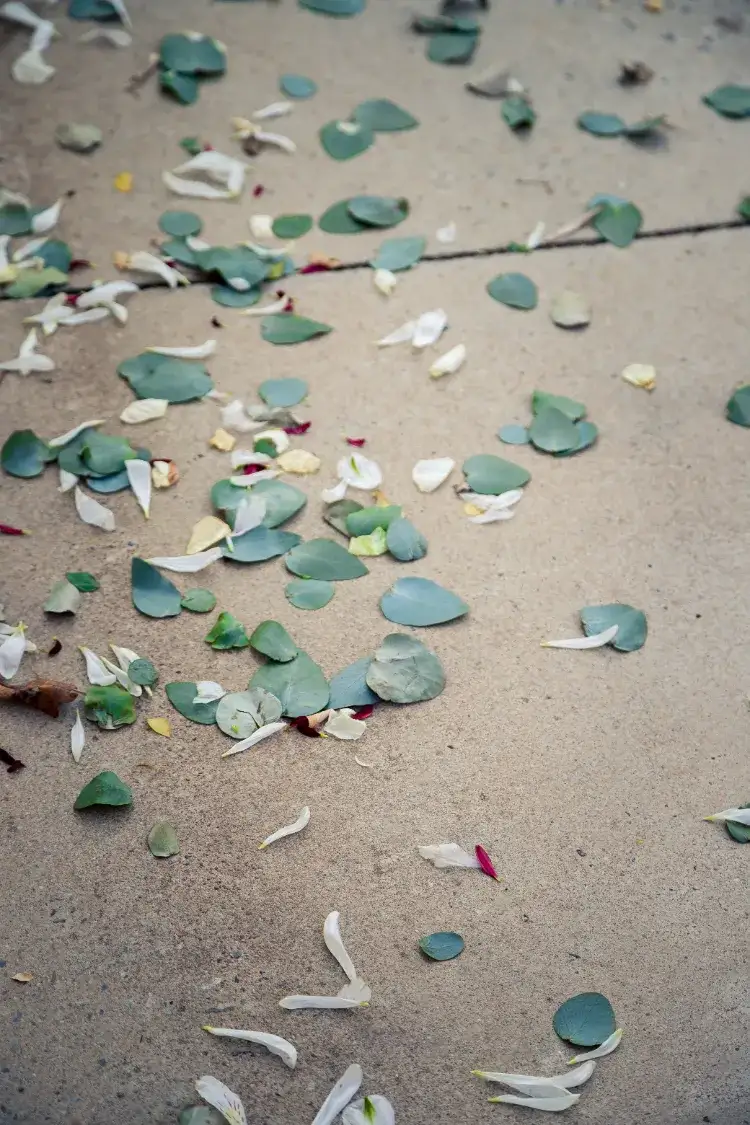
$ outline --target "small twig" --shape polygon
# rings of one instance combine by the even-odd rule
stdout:
[[[150,79],[157,72],[159,65],[159,57],[156,55],[150,55],[148,66],[141,72],[132,75],[125,88],[125,92],[137,97],[140,90]]]

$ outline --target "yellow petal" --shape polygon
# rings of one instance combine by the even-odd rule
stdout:
[[[464,513],[468,516],[475,516],[482,515],[484,510],[470,503],[466,503],[463,509]]]
[[[284,472],[305,475],[315,473],[319,470],[321,463],[320,458],[308,451],[300,449],[290,449],[277,458],[276,466]]]
[[[20,983],[27,983],[33,980],[33,975],[29,973],[25,973],[17,973],[12,976],[13,980]]]
[[[157,717],[155,718],[147,718],[147,724],[152,731],[167,738],[171,736],[171,726],[169,720],[166,718]]]
[[[125,252],[117,251],[113,256],[113,263],[118,270],[126,270],[130,268],[130,256]]]
[[[114,178],[114,185],[115,189],[121,192],[126,193],[131,192],[133,185],[133,175],[129,172],[122,172]]]
[[[186,554],[196,554],[209,548],[231,534],[231,529],[227,523],[214,516],[205,516],[197,522],[193,528],[186,550]]]
[[[285,266],[285,262],[282,260],[272,264],[267,273],[267,278],[270,280],[277,280],[284,276]]]
[[[209,441],[209,445],[214,448],[224,452],[228,452],[232,451],[236,443],[236,438],[223,429],[219,428],[215,432]]]
[[[636,363],[626,366],[621,373],[621,377],[632,385],[650,391],[654,390],[656,383],[656,370],[652,365]]]
[[[376,489],[372,495],[374,506],[379,507],[386,507],[390,506],[390,501],[384,493],[380,489]]]

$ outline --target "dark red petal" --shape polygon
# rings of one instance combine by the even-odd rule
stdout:
[[[68,268],[68,272],[88,268],[92,268],[92,263],[86,259],[72,259]]]
[[[254,198],[258,198],[263,194],[265,190],[264,186],[260,184],[256,184],[253,190],[252,194]]]
[[[347,437],[346,440],[349,445],[354,447],[361,448],[366,444],[366,438],[353,438]]]
[[[285,433],[289,435],[296,436],[305,434],[311,428],[311,421],[299,423],[294,425],[283,427]]]
[[[297,270],[301,274],[311,274],[319,272],[325,272],[332,267],[322,263],[310,263]]]
[[[302,716],[291,721],[291,725],[301,733],[309,737],[317,738],[320,737],[319,731],[311,725],[307,717]]]
[[[286,296],[285,290],[281,289],[277,289],[275,292],[275,296],[280,299]]]
[[[10,774],[17,772],[26,767],[25,764],[18,759],[14,758],[9,752],[0,747],[0,761],[7,766],[7,772]]]
[[[250,475],[254,474],[263,470],[266,466],[258,464],[247,464],[242,467],[242,475]]]
[[[288,298],[281,312],[288,313],[294,313],[294,301],[292,298]]]
[[[360,708],[356,709],[351,717],[357,720],[365,720],[371,717],[375,709],[375,705],[367,705]]]
[[[22,536],[28,533],[23,529],[17,528],[10,525],[0,524],[0,534],[12,536]]]
[[[57,655],[61,651],[62,647],[62,642],[58,638],[54,638],[53,642],[47,654],[49,658]]]
[[[203,151],[212,151],[214,150],[212,145],[207,142],[203,144]]]
[[[80,295],[78,294],[68,293],[70,294],[65,294],[64,302],[65,306],[74,307],[77,305]]]
[[[498,879],[497,873],[490,857],[485,849],[478,843],[475,847],[475,855],[480,864],[482,871],[487,875],[496,880]]]

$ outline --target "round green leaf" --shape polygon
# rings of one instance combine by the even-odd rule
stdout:
[[[298,0],[299,6],[314,12],[339,18],[350,17],[360,13],[365,10],[366,0]]]
[[[581,622],[586,636],[598,634],[616,624],[620,627],[611,645],[620,652],[634,652],[644,646],[647,635],[647,619],[642,611],[626,604],[614,603],[604,605],[583,607],[580,611]]]
[[[260,396],[267,405],[274,407],[291,407],[298,404],[307,396],[309,389],[307,382],[298,378],[282,378],[280,379],[268,379],[261,383],[258,390]]]
[[[356,501],[345,498],[326,506],[323,511],[323,519],[342,534],[349,536],[347,522],[350,514],[363,510],[363,505]]]
[[[119,472],[99,477],[89,476],[86,483],[88,488],[100,494],[112,494],[130,488],[130,482],[126,470],[123,469]],[[66,467],[61,464],[60,468]]]
[[[118,683],[106,686],[90,686],[84,698],[85,715],[88,719],[107,731],[125,725],[132,725],[136,720],[137,715],[133,696]]]
[[[335,587],[331,581],[308,579],[298,579],[290,582],[286,585],[284,592],[287,599],[293,607],[303,610],[318,610],[328,604],[332,599],[335,593]]]
[[[528,99],[521,95],[512,95],[503,99],[501,110],[501,116],[513,132],[530,129],[535,123],[537,115]]]
[[[386,618],[395,623],[407,626],[429,626],[449,622],[468,613],[469,609],[468,605],[456,595],[431,580],[418,577],[398,578],[389,591],[384,594],[380,601],[380,608]]]
[[[6,472],[16,477],[27,479],[40,475],[48,462],[49,454],[49,447],[29,429],[15,431],[7,438],[0,452],[0,463]]]
[[[600,993],[588,992],[571,997],[560,1006],[553,1017],[553,1028],[560,1038],[577,1046],[596,1047],[603,1043],[616,1029],[615,1015],[611,1005],[607,998]]]
[[[464,951],[464,940],[458,933],[450,931],[443,931],[434,933],[421,938],[419,944],[421,952],[428,958],[435,961],[445,961],[454,959]]]
[[[585,111],[578,116],[577,123],[579,128],[595,136],[618,136],[624,133],[626,129],[625,123],[618,115],[602,113],[594,111]]]
[[[304,507],[307,501],[306,495],[295,486],[276,480],[265,480],[252,485],[252,493],[263,498],[266,504],[266,513],[262,526],[269,528],[274,528],[284,523]],[[235,486],[228,480],[222,480],[215,483],[211,491],[211,500],[217,511],[222,514],[229,524],[233,526],[235,510],[248,495],[248,489]]]
[[[366,685],[383,700],[402,704],[418,702],[434,698],[443,691],[445,684],[445,675],[438,657],[427,649],[420,641],[405,634],[389,634],[374,655],[365,674]]]
[[[369,99],[359,104],[354,110],[351,116],[353,121],[365,126],[374,132],[392,132],[408,130],[418,126],[419,122],[414,116],[400,107],[389,99]]]
[[[265,316],[261,322],[261,335],[263,339],[270,343],[278,345],[287,345],[299,343],[331,332],[332,328],[324,323],[315,321],[292,313],[279,313]]]
[[[284,555],[301,542],[301,536],[295,533],[273,530],[261,525],[246,532],[232,539],[232,550],[225,544],[222,549],[224,558],[237,563],[255,563]]]
[[[176,831],[167,821],[156,821],[149,833],[147,839],[148,847],[152,855],[157,858],[167,858],[179,853],[180,849]]]
[[[350,213],[348,207],[350,201],[346,199],[332,205],[318,218],[318,227],[326,233],[339,234],[353,234],[368,229],[365,224],[357,222]]]
[[[80,792],[74,804],[74,810],[82,810],[96,805],[109,806],[128,806],[132,804],[133,795],[131,790],[113,771],[103,771],[94,777]]]
[[[577,432],[577,444],[569,449],[555,454],[556,457],[567,457],[578,453],[588,448],[595,443],[598,437],[598,429],[595,424],[587,420],[582,420],[575,423],[575,428]]]
[[[636,140],[653,137],[658,134],[667,121],[666,115],[659,115],[639,120],[631,125],[625,127],[625,134],[628,138]]]
[[[210,292],[211,299],[217,304],[223,307],[236,308],[248,308],[258,303],[262,294],[261,288],[253,287],[244,291],[240,291],[225,285],[216,284],[211,287]]]
[[[335,581],[355,579],[368,573],[368,569],[359,558],[351,554],[337,542],[324,538],[319,538],[304,542],[293,548],[285,557],[286,568],[292,573],[302,578]]]
[[[508,424],[501,427],[497,435],[502,442],[513,445],[524,445],[529,443],[529,432],[527,428],[518,424]]]
[[[486,289],[490,296],[497,301],[509,307],[524,310],[530,310],[536,307],[538,300],[538,292],[535,283],[526,276],[519,273],[505,273],[497,276],[487,284]]]
[[[726,416],[728,420],[738,425],[747,427],[750,426],[750,383],[738,388],[726,404]]]
[[[172,403],[181,403],[204,397],[215,386],[203,363],[166,356],[155,353],[144,352],[122,361],[118,367],[118,374],[126,380],[138,398],[160,398]]]
[[[333,120],[322,126],[318,133],[323,148],[332,159],[339,161],[346,161],[366,151],[374,142],[375,136],[372,130],[356,123],[338,120]]]
[[[367,656],[346,667],[331,680],[329,706],[334,709],[339,709],[345,707],[362,707],[371,705],[380,701],[378,696],[367,686],[365,677],[371,663],[372,658]]]
[[[294,658],[299,651],[295,643],[285,628],[278,622],[274,620],[267,620],[260,623],[250,636],[250,644],[257,651],[271,659],[278,662],[286,662]]]
[[[285,663],[268,663],[257,670],[250,682],[250,688],[262,687],[273,695],[281,702],[282,712],[285,716],[293,718],[316,713],[326,707],[329,699],[329,689],[328,684],[321,670],[306,653],[300,652],[292,660]]]
[[[729,118],[742,118],[750,116],[750,86],[744,86],[733,84],[729,84],[716,88],[708,94],[703,96],[703,101],[718,113]]]
[[[165,691],[169,700],[178,712],[191,721],[204,725],[213,725],[216,720],[216,714],[219,701],[215,700],[208,703],[192,703],[197,694],[197,686],[195,682],[172,682],[165,685]]]
[[[156,668],[150,660],[142,658],[132,661],[128,664],[127,674],[130,680],[134,683],[139,685],[152,686],[158,681],[158,673]]]
[[[66,575],[67,580],[81,592],[92,592],[96,591],[100,588],[100,584],[96,577],[88,572],[68,572]]]
[[[467,64],[473,56],[477,47],[479,38],[478,33],[445,32],[432,35],[428,41],[426,56],[432,62],[444,64]]]
[[[53,587],[43,606],[44,612],[55,614],[75,614],[80,606],[81,594],[75,586],[65,578],[56,583]]]
[[[248,646],[250,642],[244,627],[239,620],[226,610],[219,614],[216,622],[204,639],[208,643],[216,650],[222,651],[234,648],[243,648]]]
[[[179,238],[171,238],[160,244],[159,248],[162,257],[168,258],[182,264],[197,267],[197,252],[190,248],[185,239]]]
[[[191,588],[182,596],[181,601],[182,608],[197,613],[203,613],[210,612],[216,606],[216,597],[212,592],[205,588]]]
[[[165,35],[159,45],[159,56],[161,65],[166,69],[176,71],[182,74],[209,75],[223,74],[226,69],[226,53],[215,39],[195,33],[182,34],[178,33]]]
[[[620,248],[625,248],[631,243],[640,229],[643,219],[641,212],[631,203],[623,204],[604,204],[593,220],[592,224],[594,228],[605,240]]]
[[[311,230],[314,222],[313,217],[308,214],[290,214],[278,216],[272,223],[272,229],[275,236],[280,239],[288,240],[301,238]]]
[[[423,256],[426,246],[426,239],[421,236],[387,239],[382,243],[373,259],[369,263],[373,269],[385,269],[395,272],[412,268]]]
[[[579,435],[575,424],[562,411],[551,406],[547,406],[534,415],[529,431],[529,437],[532,443],[536,448],[549,453],[557,453],[571,450],[578,447],[579,441]]]
[[[0,208],[0,235],[8,235],[12,237],[22,236],[32,233],[32,212],[25,204],[17,203],[8,203]]]
[[[362,195],[351,198],[348,202],[348,210],[356,221],[371,227],[386,228],[396,226],[409,215],[409,205],[407,199],[381,196]]]
[[[233,246],[235,247],[213,246],[204,250],[194,251],[197,266],[206,274],[218,274],[226,285],[242,293],[248,292],[248,286],[252,288],[260,286],[269,276],[269,262],[246,245]]]
[[[170,236],[177,238],[184,238],[199,235],[203,226],[201,218],[193,212],[181,210],[167,210],[162,213],[158,220],[158,225],[161,231]]]
[[[72,252],[67,243],[57,239],[48,239],[35,253],[35,257],[41,259],[45,267],[58,270],[63,274],[68,273],[72,259]]]
[[[261,687],[253,686],[246,691],[237,693],[228,693],[219,700],[216,712],[216,723],[224,734],[239,740],[249,737],[261,726],[277,721],[281,717],[282,707],[278,697]]]
[[[462,465],[468,487],[478,493],[495,495],[524,486],[531,478],[531,474],[524,468],[494,455],[480,454],[468,458]]]
[[[125,462],[136,457],[136,452],[132,447],[127,439],[108,435],[92,430],[88,434],[80,450],[80,459],[84,468],[82,475],[93,474],[100,476],[105,476],[118,473],[124,469]]]
[[[181,595],[175,586],[161,574],[159,570],[141,558],[133,557],[131,563],[132,603],[138,611],[147,616],[157,618],[177,616],[181,610]]]
[[[728,820],[723,823],[728,833],[736,842],[743,843],[750,843],[750,826],[742,824],[738,822]],[[750,804],[736,806],[739,808],[750,808]]]
[[[586,408],[584,404],[565,396],[555,395],[535,389],[532,395],[531,405],[532,413],[537,414],[544,409],[553,408],[561,412],[574,423],[585,416]]]
[[[399,561],[404,562],[414,561],[425,556],[427,552],[427,540],[407,518],[397,518],[388,526],[386,536],[386,543],[389,553]]]
[[[369,535],[377,528],[387,529],[393,521],[400,517],[402,510],[400,506],[394,505],[381,506],[361,507],[348,514],[345,521],[346,533],[351,536],[358,536]]]
[[[318,88],[314,80],[304,76],[293,74],[285,74],[281,76],[279,83],[280,89],[287,97],[298,99],[306,99],[312,96],[316,93]]]
[[[197,101],[199,94],[199,85],[197,79],[192,75],[169,69],[162,69],[159,74],[159,83],[162,90],[172,96],[182,105],[192,105]]]

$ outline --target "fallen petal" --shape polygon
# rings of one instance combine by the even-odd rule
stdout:
[[[341,740],[357,740],[366,732],[366,723],[352,718],[348,708],[331,713],[323,729],[323,733]]]
[[[382,472],[379,465],[374,461],[359,453],[353,453],[340,459],[337,465],[337,474],[341,481],[354,488],[370,491],[378,488],[382,482]]]
[[[433,363],[429,369],[429,374],[434,378],[438,378],[447,374],[452,374],[459,370],[465,361],[467,352],[465,345],[459,344],[440,357]]]
[[[226,522],[214,516],[204,516],[193,527],[185,554],[190,555],[202,553],[214,545],[232,534],[232,530]]]
[[[475,847],[475,854],[478,861],[483,872],[490,877],[497,880],[498,876],[493,863],[489,855],[482,845],[478,844]]]
[[[432,862],[437,869],[454,867],[479,869],[481,865],[476,856],[471,855],[454,842],[439,845],[419,846],[418,851],[422,857]]]
[[[165,170],[162,174],[162,182],[173,194],[185,197],[200,198],[214,200],[228,200],[234,197],[230,191],[200,181],[183,179]]]
[[[223,752],[221,756],[225,758],[242,752],[282,730],[288,725],[284,722],[273,722],[260,727],[251,735],[247,738],[234,744],[231,748]]]
[[[412,478],[418,489],[425,494],[435,491],[441,484],[445,482],[455,466],[455,461],[451,458],[445,457],[443,458],[421,460],[416,463],[412,471]]]
[[[600,633],[589,636],[579,637],[563,640],[541,642],[542,647],[546,647],[572,649],[590,649],[602,647],[608,645],[615,637],[619,629],[619,625],[613,625]]]
[[[439,243],[444,244],[451,244],[456,240],[457,230],[455,222],[451,222],[443,227],[438,229],[436,233],[436,238]]]
[[[196,1091],[206,1102],[218,1110],[225,1118],[229,1125],[247,1125],[245,1110],[240,1098],[216,1078],[212,1076],[203,1076],[196,1081]]]
[[[636,387],[651,391],[655,390],[656,380],[656,368],[650,365],[636,363],[627,365],[622,371],[621,376],[625,381]]]
[[[193,700],[193,705],[209,703],[220,699],[226,694],[226,690],[219,684],[213,681],[198,681],[196,684],[197,693]]]
[[[320,1009],[326,1010],[359,1008],[367,1006],[365,1002],[341,997],[297,995],[290,995],[279,1000],[279,1006],[287,1010]]]
[[[585,1062],[574,1070],[549,1078],[521,1074],[473,1070],[472,1074],[489,1082],[501,1083],[527,1093],[530,1088],[544,1086],[557,1088],[553,1093],[560,1089],[570,1089],[584,1084],[592,1075],[596,1066],[595,1062]],[[547,1096],[542,1093],[536,1096]]]
[[[447,316],[443,309],[436,309],[423,314],[417,320],[412,339],[412,344],[415,349],[420,350],[437,342],[447,326]]]
[[[11,73],[14,80],[21,84],[40,85],[49,80],[55,73],[55,68],[46,63],[41,52],[32,48],[21,54],[13,63],[11,67]]]
[[[577,1070],[570,1073],[576,1075],[588,1065],[595,1065],[590,1060],[598,1059],[610,1054],[618,1047],[623,1035],[623,1029],[616,1029],[601,1045],[593,1050],[575,1056],[570,1060],[568,1065],[579,1063],[584,1064]],[[580,1085],[579,1080],[571,1084],[569,1080],[565,1085]],[[746,822],[750,825],[750,819]]]
[[[314,1119],[312,1125],[330,1125],[349,1103],[362,1085],[363,1073],[360,1065],[354,1064],[347,1068],[344,1074],[333,1087]]]
[[[36,213],[32,219],[32,230],[34,234],[46,234],[54,228],[59,220],[64,200],[60,198],[56,202],[45,209]]]
[[[297,1061],[297,1051],[294,1045],[287,1040],[279,1036],[265,1032],[212,1027],[205,1024],[202,1029],[215,1036],[228,1038],[256,1043],[265,1047],[272,1053],[280,1057],[289,1068],[294,1069]]]
[[[721,822],[732,821],[732,822],[750,826],[750,809],[744,808],[731,808],[704,818],[706,821],[717,822]]]
[[[255,496],[251,494],[244,498],[236,510],[232,538],[236,537],[259,526],[263,521],[266,515],[267,505],[262,496]]]
[[[307,475],[316,473],[320,469],[321,463],[320,458],[308,451],[300,449],[292,449],[279,456],[276,463],[279,469],[284,472],[300,475]]]
[[[151,489],[152,484],[151,477],[151,466],[149,461],[133,458],[125,461],[125,468],[130,486],[147,520],[150,515]]]
[[[171,725],[168,719],[163,717],[153,717],[146,720],[147,724],[151,730],[163,737],[171,737]]]
[[[222,548],[216,547],[189,555],[151,558],[147,560],[150,564],[159,568],[179,573],[196,573],[222,558]]]
[[[353,963],[344,946],[340,931],[340,913],[332,910],[325,919],[323,933],[325,944],[351,982],[357,980],[358,975]]]
[[[417,325],[417,321],[411,321],[406,323],[389,334],[377,341],[377,346],[382,347],[408,342],[413,340]]]
[[[376,289],[386,297],[390,297],[394,291],[398,283],[398,278],[392,271],[382,268],[377,268],[373,274],[373,283]]]
[[[337,995],[340,998],[352,999],[357,1001],[361,1004],[368,1004],[371,998],[371,990],[369,985],[360,978],[356,977],[353,981],[348,981],[339,991]]]
[[[293,107],[291,101],[278,101],[270,104],[260,109],[253,112],[253,118],[257,120],[270,119],[289,114]]]
[[[236,443],[236,439],[224,429],[218,428],[209,440],[209,446],[223,452],[232,452]]]
[[[217,341],[214,339],[208,339],[203,344],[191,346],[165,347],[155,346],[146,348],[145,351],[158,354],[180,358],[187,358],[202,359],[207,358],[215,353],[217,346]]]
[[[525,1098],[514,1095],[501,1095],[487,1099],[489,1102],[522,1106],[533,1109],[537,1109],[549,1112],[561,1112],[576,1104],[581,1095],[569,1093],[560,1088],[559,1095]]]
[[[81,718],[80,711],[76,711],[76,717],[71,732],[71,750],[72,756],[75,762],[79,764],[85,744],[85,733]]]
[[[258,846],[261,851],[278,840],[300,832],[306,827],[310,819],[310,810],[308,806],[304,806],[298,817],[294,822],[283,827],[277,830],[269,836]]]
[[[113,513],[107,508],[83,492],[77,484],[74,489],[74,495],[77,512],[82,521],[92,526],[98,527],[105,531],[110,532],[115,531],[115,518]]]
[[[17,627],[10,632],[7,639],[0,646],[0,677],[6,680],[12,679],[17,672],[27,646],[24,634],[26,626],[20,623]]]
[[[321,490],[321,498],[324,503],[329,505],[345,497],[348,485],[346,480],[340,480],[337,484],[327,489]]]
[[[120,420],[127,424],[137,424],[163,417],[167,411],[169,400],[159,399],[138,399],[129,404],[120,414]]]
[[[84,646],[79,646],[80,650],[86,661],[86,671],[88,680],[92,685],[99,686],[108,686],[115,683],[117,678],[115,674],[107,669],[102,660],[98,655],[88,648]]]
[[[67,444],[85,430],[90,428],[94,428],[104,423],[105,419],[98,419],[84,422],[63,434],[49,440],[47,444],[53,448],[61,447]]]

